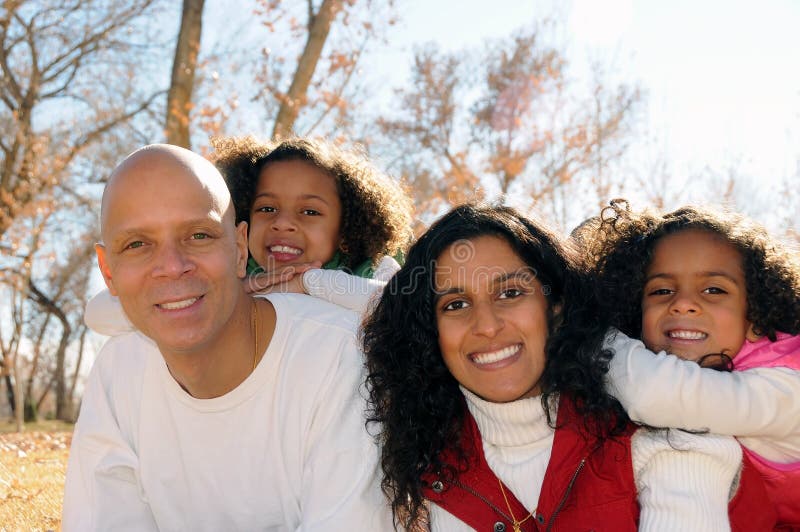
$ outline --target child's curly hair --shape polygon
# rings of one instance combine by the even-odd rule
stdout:
[[[250,212],[261,171],[269,163],[280,161],[301,161],[311,164],[334,178],[342,206],[342,218],[340,230],[342,237],[341,249],[344,253],[344,266],[352,268],[369,259],[375,264],[384,255],[397,255],[403,253],[411,242],[412,204],[410,197],[400,185],[376,169],[360,152],[344,150],[330,142],[317,138],[288,138],[271,141],[264,141],[252,136],[234,137],[214,137],[211,142],[215,150],[212,159],[226,180],[235,207],[237,222],[250,221]]]
[[[591,238],[586,239],[585,259],[594,276],[601,312],[612,325],[631,337],[641,338],[643,292],[646,271],[651,262],[656,244],[664,236],[691,229],[707,231],[717,235],[736,249],[742,258],[747,298],[747,318],[753,325],[754,332],[775,341],[777,331],[793,334],[800,334],[800,267],[795,256],[769,235],[765,229],[752,220],[736,213],[699,207],[688,206],[666,213],[650,211],[632,212],[626,200],[616,198],[601,213],[601,222]]]

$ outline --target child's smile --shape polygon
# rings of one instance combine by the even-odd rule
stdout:
[[[741,256],[733,246],[708,231],[690,229],[662,237],[655,247],[652,260],[647,270],[642,302],[642,335],[645,343],[651,350],[665,350],[686,359],[697,360],[705,355],[723,353],[733,358],[741,347],[750,330],[750,324],[747,318],[747,305],[746,288]]]
[[[333,258],[340,241],[340,229],[342,214],[342,206],[334,178],[310,163],[301,160],[271,161],[262,169],[257,186],[250,217],[249,245],[250,253],[257,263],[267,271],[272,271],[277,267],[314,262],[324,264]]]

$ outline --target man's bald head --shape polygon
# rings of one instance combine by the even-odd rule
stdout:
[[[105,241],[107,237],[106,233],[108,214],[116,201],[135,201],[135,190],[146,183],[158,180],[161,187],[170,188],[176,180],[190,180],[206,191],[218,211],[224,215],[226,223],[235,223],[235,215],[229,191],[222,176],[213,164],[201,156],[181,147],[165,144],[151,144],[135,151],[125,158],[113,171],[104,190],[101,206],[101,233]]]
[[[96,246],[99,266],[109,290],[116,295],[134,326],[157,343],[164,354],[202,350],[219,341],[228,341],[227,325],[234,319],[247,323],[242,317],[249,315],[249,300],[240,281],[246,275],[247,247],[247,226],[244,222],[236,226],[231,198],[223,179],[211,163],[188,150],[168,145],[151,145],[132,153],[114,170],[104,192],[101,217],[103,243]]]

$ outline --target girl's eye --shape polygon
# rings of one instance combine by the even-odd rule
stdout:
[[[272,213],[276,211],[277,210],[273,207],[269,206],[263,206],[255,209],[256,212]]]
[[[318,211],[313,209],[303,209],[302,214],[310,216],[319,216],[322,214]]]
[[[449,311],[454,311],[461,310],[468,307],[470,305],[466,301],[460,300],[455,300],[450,302],[443,306],[442,310],[446,312]]]
[[[508,288],[500,292],[499,299],[511,299],[516,298],[524,294],[520,289],[514,288]]]
[[[654,296],[669,295],[672,293],[672,290],[665,288],[658,288],[660,289],[655,289],[648,292],[649,297],[650,296]]]
[[[724,290],[718,287],[708,287],[703,291],[704,293],[717,295],[718,294],[724,294],[728,293]]]

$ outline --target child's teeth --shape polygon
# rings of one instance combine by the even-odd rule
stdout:
[[[703,339],[708,335],[702,332],[696,331],[682,331],[670,331],[668,335],[672,338],[692,340],[698,340]]]
[[[270,246],[270,251],[274,253],[285,253],[300,254],[301,250],[291,247],[282,245]]]

